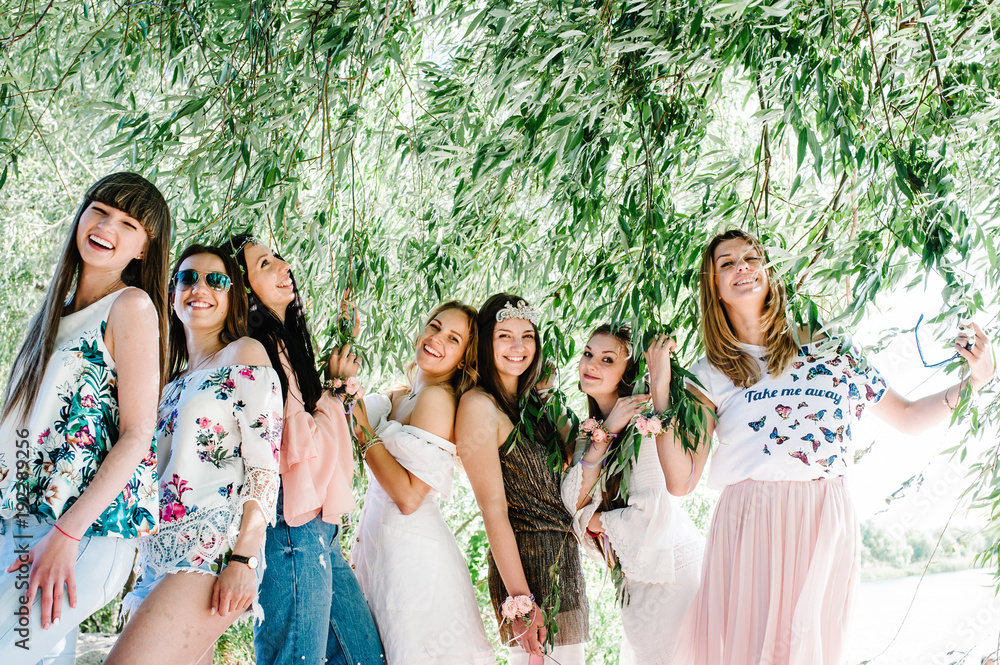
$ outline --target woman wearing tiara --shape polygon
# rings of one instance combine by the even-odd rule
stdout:
[[[555,469],[549,459],[567,460],[573,451],[556,424],[545,418],[522,416],[520,404],[523,397],[539,407],[541,400],[535,388],[542,364],[538,343],[537,314],[525,301],[511,294],[499,294],[489,298],[480,310],[479,386],[462,397],[456,420],[456,434],[460,456],[481,509],[490,546],[488,560],[491,597],[511,665],[543,663],[547,618],[558,627],[550,657],[562,665],[583,665],[585,640],[589,639],[588,609],[577,541],[572,530],[573,517],[563,504],[560,493],[561,462]]]
[[[370,395],[354,410],[361,455],[370,471],[368,488],[352,551],[352,565],[378,625],[388,665],[493,665],[494,659],[479,612],[466,562],[436,503],[450,497],[455,468],[454,417],[458,397],[476,382],[477,325],[476,310],[455,300],[442,304],[432,312],[415,344],[417,357],[411,368],[411,385],[383,394]]]

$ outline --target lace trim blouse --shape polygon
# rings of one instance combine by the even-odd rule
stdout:
[[[156,432],[160,455],[160,511],[161,527],[158,534],[140,541],[140,561],[158,574],[199,566],[208,561],[219,560],[232,548],[238,535],[245,504],[256,501],[270,525],[274,525],[279,482],[279,449],[283,424],[280,384],[276,372],[271,367],[232,365],[196,371],[177,379],[166,386],[160,403]]]

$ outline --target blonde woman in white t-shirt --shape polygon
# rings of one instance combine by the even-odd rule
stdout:
[[[850,453],[851,424],[870,412],[906,434],[916,434],[948,418],[966,381],[978,391],[996,372],[989,338],[975,325],[975,343],[967,350],[961,336],[954,349],[969,363],[969,377],[934,394],[911,402],[892,390],[853,348],[835,339],[810,338],[807,332],[796,336],[787,319],[785,287],[774,275],[761,242],[740,230],[730,230],[713,238],[702,259],[700,299],[706,356],[691,369],[703,386],[690,388],[715,417],[705,419],[717,439],[708,486],[723,490],[708,535],[700,589],[681,628],[674,661],[699,665],[748,663],[837,665],[842,658],[846,627],[858,581],[859,559],[858,522],[843,482]],[[669,428],[657,438],[658,454],[670,493],[688,494],[698,482],[709,455],[706,446],[693,455],[680,445]],[[660,336],[647,351],[653,407],[658,413],[668,407],[669,357],[676,346],[673,340]]]

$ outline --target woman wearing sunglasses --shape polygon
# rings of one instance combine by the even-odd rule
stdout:
[[[851,426],[866,414],[873,414],[904,433],[917,434],[951,416],[964,382],[979,390],[995,373],[991,343],[977,326],[975,346],[956,343],[956,350],[969,364],[969,378],[938,393],[910,401],[888,387],[880,374],[847,342],[795,330],[786,318],[786,292],[757,238],[733,229],[713,238],[702,256],[700,294],[705,357],[691,368],[701,385],[690,388],[710,414],[706,419],[709,437],[714,431],[721,443],[714,452],[708,485],[722,491],[708,534],[700,588],[680,630],[673,662],[700,665],[763,662],[779,665],[806,663],[835,665],[841,662],[847,625],[859,579],[859,527],[844,481],[852,454]],[[709,455],[705,445],[693,455],[675,441],[671,428],[657,437],[658,454],[670,493],[684,495],[696,486]],[[671,352],[675,341],[660,335],[647,349],[653,407],[659,413],[668,407]]]
[[[151,448],[156,404],[164,371],[165,326],[171,214],[163,197],[154,185],[135,173],[114,173],[99,180],[87,191],[73,221],[40,311],[30,322],[27,335],[10,373],[0,424],[0,638],[0,654],[5,665],[45,662],[73,662],[78,624],[119,594],[129,575],[138,537],[156,528],[155,451]]]
[[[267,529],[266,556],[268,566],[261,583],[260,602],[267,620],[254,627],[254,648],[259,665],[326,662],[330,665],[384,663],[383,650],[373,617],[353,571],[343,557],[338,536],[341,517],[356,507],[352,491],[354,467],[352,443],[342,404],[320,381],[302,301],[289,265],[264,244],[249,234],[238,234],[224,245],[234,256],[249,285],[249,334],[264,346],[274,367],[280,367],[285,409],[281,448],[281,487],[278,495],[276,523]],[[354,376],[359,366],[346,348],[331,361],[338,364],[336,372]]]
[[[170,325],[170,363],[172,380],[163,390],[156,429],[159,452],[160,530],[140,542],[138,565],[142,575],[124,604],[131,617],[106,663],[211,663],[214,641],[250,606],[257,619],[263,618],[256,598],[262,566],[262,548],[267,524],[274,522],[278,483],[278,449],[282,428],[282,405],[279,379],[261,343],[245,336],[248,306],[242,273],[230,255],[216,247],[193,245],[180,254],[171,287],[173,312]]]

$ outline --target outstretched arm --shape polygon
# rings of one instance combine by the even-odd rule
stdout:
[[[874,415],[905,434],[917,434],[947,419],[959,401],[961,391],[967,382],[971,382],[973,390],[978,391],[995,376],[995,363],[990,340],[977,324],[973,324],[977,340],[971,349],[966,349],[964,337],[955,343],[955,349],[968,363],[970,373],[968,378],[937,393],[912,401],[905,398],[891,388],[887,388],[885,394],[880,401],[869,407]]]

